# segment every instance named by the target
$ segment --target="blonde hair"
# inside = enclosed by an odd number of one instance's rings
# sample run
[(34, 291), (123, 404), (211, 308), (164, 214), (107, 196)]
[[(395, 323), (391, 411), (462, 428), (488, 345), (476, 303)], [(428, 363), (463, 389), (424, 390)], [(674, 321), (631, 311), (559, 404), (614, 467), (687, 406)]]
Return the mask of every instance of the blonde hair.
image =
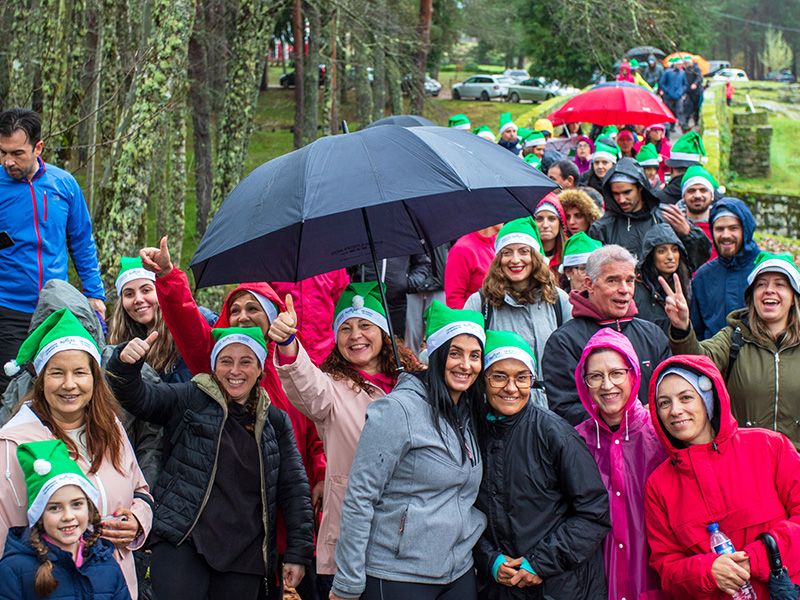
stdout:
[(158, 336), (147, 354), (146, 361), (159, 375), (168, 373), (179, 360), (179, 352), (172, 336), (161, 314), (160, 306), (155, 306), (153, 326), (149, 328), (133, 320), (123, 307), (121, 297), (116, 303), (113, 314), (109, 323), (108, 344), (115, 345), (127, 342), (137, 337), (144, 339), (153, 331), (158, 331)]

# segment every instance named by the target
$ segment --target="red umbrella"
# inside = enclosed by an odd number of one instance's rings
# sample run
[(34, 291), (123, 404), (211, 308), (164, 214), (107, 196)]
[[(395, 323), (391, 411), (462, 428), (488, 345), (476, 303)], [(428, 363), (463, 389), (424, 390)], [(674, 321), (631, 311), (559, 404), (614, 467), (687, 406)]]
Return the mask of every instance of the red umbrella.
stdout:
[(656, 123), (677, 122), (672, 113), (656, 95), (640, 86), (618, 82), (596, 87), (577, 95), (548, 117), (555, 124), (574, 122), (590, 123), (602, 126), (627, 124), (648, 126)]

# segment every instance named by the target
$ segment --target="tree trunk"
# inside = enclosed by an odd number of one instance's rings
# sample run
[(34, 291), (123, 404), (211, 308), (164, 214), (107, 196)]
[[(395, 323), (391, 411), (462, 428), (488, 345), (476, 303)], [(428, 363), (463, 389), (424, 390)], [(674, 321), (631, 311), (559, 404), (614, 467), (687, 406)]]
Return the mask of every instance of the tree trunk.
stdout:
[(153, 24), (148, 53), (143, 59), (134, 79), (134, 100), (130, 113), (126, 139), (122, 142), (109, 187), (105, 188), (102, 206), (95, 231), (101, 268), (107, 288), (112, 288), (119, 257), (137, 251), (138, 247), (132, 244), (132, 234), (142, 224), (152, 169), (154, 152), (163, 133), (165, 114), (170, 102), (175, 102), (185, 82), (187, 48), (195, 17), (194, 2), (190, 0), (156, 0), (153, 15)]
[(303, 80), (304, 88), (304, 103), (303, 146), (317, 139), (317, 131), (319, 123), (319, 75), (320, 51), (322, 31), (319, 8), (311, 3), (306, 3), (306, 14), (309, 25), (309, 31), (308, 52), (305, 58), (305, 72)]
[(422, 115), (424, 107), (424, 82), (427, 63), (428, 48), (430, 41), (430, 30), (433, 12), (433, 0), (420, 0), (419, 20), (417, 30), (417, 47), (414, 64), (415, 68), (411, 93), (412, 102), (411, 113), (415, 115)]
[(193, 135), (195, 185), (196, 195), (196, 234), (199, 238), (205, 233), (211, 208), (213, 179), (213, 163), (211, 133), (211, 107), (208, 53), (210, 36), (208, 16), (201, 3), (197, 3), (195, 28), (189, 43), (188, 54)]
[(401, 83), (401, 78), (400, 69), (397, 60), (399, 54), (396, 43), (393, 44), (394, 50), (391, 57), (387, 62), (387, 82), (392, 114), (399, 115), (405, 113)]
[(374, 69), (373, 92), (373, 110), (372, 121), (379, 120), (385, 116), (386, 96), (386, 46), (388, 42), (386, 32), (386, 0), (374, 0), (376, 16), (372, 29), (373, 45), (373, 65)]
[(372, 57), (369, 53), (367, 44), (365, 42), (367, 34), (361, 25), (356, 25), (352, 34), (353, 42), (353, 53), (352, 60), (355, 70), (356, 102), (357, 120), (361, 129), (372, 121), (372, 91), (369, 79), (369, 75), (368, 66)]
[(186, 109), (185, 105), (181, 104), (173, 109), (170, 116), (170, 121), (168, 153), (167, 188), (166, 233), (169, 237), (171, 259), (175, 265), (181, 266), (181, 254), (184, 236), (186, 188)]
[(305, 108), (304, 97), (304, 24), (302, 12), (302, 0), (293, 0), (292, 19), (293, 55), (295, 70), (295, 91), (294, 95), (295, 103), (295, 117), (293, 133), (294, 134), (293, 141), (295, 150), (301, 148), (303, 144), (304, 112)]
[(329, 23), (326, 32), (327, 45), (323, 46), (323, 53), (327, 56), (326, 75), (323, 94), (323, 107), (320, 125), (324, 135), (335, 135), (338, 127), (338, 114), (337, 91), (338, 79), (340, 75), (337, 62), (337, 8), (330, 3), (322, 15), (321, 21)]

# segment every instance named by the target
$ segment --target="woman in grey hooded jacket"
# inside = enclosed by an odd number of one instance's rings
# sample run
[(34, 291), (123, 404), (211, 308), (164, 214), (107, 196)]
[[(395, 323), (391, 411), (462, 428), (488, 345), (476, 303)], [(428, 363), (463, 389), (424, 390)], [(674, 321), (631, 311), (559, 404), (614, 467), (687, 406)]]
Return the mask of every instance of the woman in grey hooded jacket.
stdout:
[(336, 548), (337, 569), (330, 598), (360, 598), (364, 600), (476, 600), (472, 550), (486, 525), (486, 517), (474, 506), (483, 472), (470, 412), (482, 394), (481, 380), (484, 334), (482, 315), (474, 311), (450, 309), (436, 300), (426, 313), (429, 368), (420, 374), (402, 374), (392, 392), (370, 404), (349, 477), (348, 486), (343, 505), (340, 536)]

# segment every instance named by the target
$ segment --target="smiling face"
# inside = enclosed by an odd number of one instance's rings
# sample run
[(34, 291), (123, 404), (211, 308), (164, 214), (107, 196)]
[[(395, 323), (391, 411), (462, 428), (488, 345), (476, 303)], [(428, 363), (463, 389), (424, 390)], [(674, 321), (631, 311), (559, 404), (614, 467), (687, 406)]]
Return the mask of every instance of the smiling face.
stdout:
[(667, 432), (675, 438), (689, 445), (703, 444), (712, 442), (714, 438), (714, 432), (702, 399), (695, 389), (682, 377), (676, 374), (669, 374), (664, 377), (658, 386), (656, 396), (658, 415)]
[[(527, 402), (530, 396), (530, 387), (519, 388), (516, 383), (516, 378), (530, 376), (532, 372), (520, 361), (513, 358), (507, 358), (491, 364), (489, 368), (485, 373), (486, 383), (486, 398), (495, 416), (510, 416), (519, 412)], [(504, 375), (508, 378), (505, 386), (501, 388), (493, 387), (492, 375)]]
[(727, 259), (731, 259), (743, 249), (743, 230), (741, 222), (737, 218), (729, 216), (722, 216), (714, 220), (712, 227), (712, 233), (717, 250), (720, 256)]
[(82, 535), (86, 531), (89, 520), (89, 502), (84, 492), (77, 485), (67, 485), (58, 489), (51, 497), (45, 508), (41, 518), (41, 523), (45, 533), (52, 542), (62, 550), (69, 552), (74, 556), (76, 555)]
[(632, 263), (619, 261), (602, 264), (597, 280), (593, 282), (586, 276), (585, 281), (585, 286), (589, 293), (589, 299), (606, 318), (623, 318), (627, 313), (633, 296), (635, 283), (635, 272)]
[(544, 155), (546, 147), (545, 145), (538, 145), (533, 147), (533, 154), (537, 156), (537, 157), (541, 159)]
[(570, 235), (574, 234), (580, 231), (587, 232), (590, 225), (588, 219), (578, 207), (573, 206), (566, 209), (565, 213), (566, 219), (566, 228)]
[(543, 243), (553, 242), (557, 238), (560, 228), (560, 224), (558, 216), (548, 210), (539, 211), (534, 218), (538, 228), (541, 239)]
[(89, 354), (81, 350), (66, 350), (53, 355), (45, 366), (41, 374), (43, 378), (43, 393), (53, 418), (62, 429), (71, 430), (81, 426), (85, 423), (86, 408), (93, 395), (94, 385), (94, 379), (90, 364), (91, 358)]
[(382, 330), (369, 320), (352, 317), (343, 322), (337, 332), (337, 346), (344, 359), (357, 369), (373, 376), (379, 372), (379, 356), (383, 346)]
[[(626, 406), (631, 395), (633, 384), (633, 378), (632, 371), (625, 371), (631, 367), (622, 354), (614, 350), (607, 350), (599, 352), (592, 352), (584, 364), (584, 372), (585, 378), (602, 376), (602, 382), (599, 387), (594, 388), (588, 387), (592, 402), (599, 408), (601, 418), (610, 426), (615, 426), (621, 423), (624, 416)], [(621, 379), (620, 383), (614, 382)], [(626, 374), (622, 378), (622, 373)]]
[(700, 220), (700, 218), (706, 217), (713, 199), (713, 194), (708, 188), (701, 184), (695, 184), (688, 187), (683, 194), (683, 199), (686, 205), (688, 212), (695, 218), (692, 220)]
[(521, 290), (527, 287), (527, 282), (532, 272), (532, 248), (524, 244), (510, 244), (500, 249), (500, 266), (504, 275), (511, 285), (514, 290)]
[(680, 251), (677, 244), (661, 244), (656, 247), (653, 255), (655, 268), (663, 277), (667, 278), (677, 271), (680, 261)]
[(613, 164), (608, 158), (598, 157), (592, 161), (594, 172), (598, 178), (602, 179), (608, 171), (612, 168)]
[(266, 338), (270, 325), (269, 318), (261, 305), (252, 293), (246, 292), (241, 292), (229, 303), (228, 310), (228, 318), (231, 327), (259, 327)]
[(224, 389), (233, 401), (241, 404), (247, 401), (252, 389), (258, 383), (258, 378), (262, 371), (262, 367), (252, 349), (243, 344), (233, 343), (222, 348), (217, 356), (214, 368), (214, 373)]
[(471, 335), (462, 334), (452, 338), (445, 366), (444, 381), (453, 401), (457, 403), (462, 393), (466, 391), (476, 380), (482, 370), (482, 348), (478, 339)]
[(158, 306), (158, 299), (154, 282), (147, 279), (137, 279), (127, 283), (123, 288), (121, 294), (121, 299), (123, 308), (129, 317), (134, 321), (143, 325), (148, 328), (153, 324)]
[(636, 184), (628, 182), (615, 182), (610, 184), (612, 195), (615, 201), (623, 213), (630, 214), (639, 211), (643, 205), (643, 201), (640, 187)]
[(787, 277), (781, 273), (771, 272), (763, 272), (753, 282), (753, 302), (758, 316), (769, 326), (774, 326), (775, 330), (784, 331), (788, 322), (789, 313), (793, 306), (795, 293)]

